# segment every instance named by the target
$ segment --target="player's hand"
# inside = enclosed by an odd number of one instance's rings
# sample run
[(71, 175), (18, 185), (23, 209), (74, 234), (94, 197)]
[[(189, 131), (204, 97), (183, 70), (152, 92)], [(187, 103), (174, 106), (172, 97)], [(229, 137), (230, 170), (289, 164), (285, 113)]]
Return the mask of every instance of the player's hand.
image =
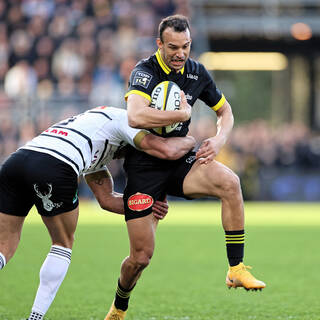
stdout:
[(192, 107), (187, 103), (186, 97), (183, 91), (181, 89), (180, 93), (181, 99), (180, 106), (180, 110), (183, 111), (184, 115), (183, 116), (184, 118), (182, 120), (183, 122), (189, 120), (191, 116), (192, 111)]
[(216, 137), (212, 137), (203, 141), (201, 145), (196, 154), (196, 158), (199, 159), (200, 164), (207, 164), (211, 162), (218, 154), (222, 146), (218, 139)]
[(166, 198), (162, 201), (159, 201), (159, 200), (155, 202), (152, 208), (154, 217), (160, 220), (164, 219), (164, 218), (168, 212), (168, 210), (169, 206), (167, 201)]

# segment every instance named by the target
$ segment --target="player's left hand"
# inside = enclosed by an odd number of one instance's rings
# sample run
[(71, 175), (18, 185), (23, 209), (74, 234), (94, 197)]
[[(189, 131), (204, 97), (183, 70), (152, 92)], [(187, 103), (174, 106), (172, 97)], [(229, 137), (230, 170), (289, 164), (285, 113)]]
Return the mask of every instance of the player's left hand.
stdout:
[(207, 164), (211, 162), (218, 154), (222, 146), (220, 142), (216, 137), (205, 139), (202, 143), (196, 154), (196, 158), (198, 159), (201, 164)]
[(154, 217), (160, 220), (164, 219), (164, 218), (168, 212), (168, 210), (169, 206), (167, 201), (166, 198), (162, 201), (159, 201), (159, 200), (155, 202), (152, 208)]

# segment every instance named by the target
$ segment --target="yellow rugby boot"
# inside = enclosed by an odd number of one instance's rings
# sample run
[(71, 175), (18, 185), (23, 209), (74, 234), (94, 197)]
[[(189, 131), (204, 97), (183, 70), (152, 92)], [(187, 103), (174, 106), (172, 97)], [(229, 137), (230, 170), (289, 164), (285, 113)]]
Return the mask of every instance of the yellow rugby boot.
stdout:
[(123, 320), (125, 319), (126, 311), (121, 310), (116, 308), (113, 302), (111, 307), (109, 311), (104, 320)]
[(238, 265), (230, 267), (229, 268), (226, 278), (226, 284), (230, 290), (230, 288), (244, 287), (247, 290), (261, 290), (266, 287), (265, 283), (257, 279), (247, 270), (252, 268), (249, 266), (245, 266), (242, 262), (238, 264)]

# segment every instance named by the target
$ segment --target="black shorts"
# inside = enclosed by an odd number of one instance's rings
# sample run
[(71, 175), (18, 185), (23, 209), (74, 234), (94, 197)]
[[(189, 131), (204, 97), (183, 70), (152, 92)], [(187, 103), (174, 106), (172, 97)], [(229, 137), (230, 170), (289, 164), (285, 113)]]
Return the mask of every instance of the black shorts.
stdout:
[[(123, 200), (124, 198), (125, 217), (126, 221), (128, 220), (146, 216), (152, 212), (152, 204), (158, 200), (163, 200), (166, 195), (170, 195), (184, 198), (190, 200), (190, 198), (186, 197), (183, 192), (183, 182), (195, 161), (195, 152), (190, 152), (179, 160), (173, 161), (155, 159), (152, 161), (150, 156), (141, 154), (135, 157), (136, 153), (125, 160), (124, 167), (127, 177), (127, 185), (124, 191)], [(147, 161), (142, 160), (147, 159)]]
[(26, 216), (34, 204), (41, 216), (54, 216), (75, 209), (78, 205), (78, 177), (72, 167), (56, 158), (47, 154), (24, 149), (20, 149), (11, 155), (2, 166), (0, 170), (0, 212), (16, 216)]

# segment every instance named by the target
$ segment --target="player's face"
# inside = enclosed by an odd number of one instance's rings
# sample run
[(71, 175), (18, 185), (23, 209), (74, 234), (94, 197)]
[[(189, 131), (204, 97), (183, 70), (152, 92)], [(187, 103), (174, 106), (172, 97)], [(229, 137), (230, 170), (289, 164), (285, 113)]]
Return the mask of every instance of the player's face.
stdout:
[(184, 67), (185, 63), (189, 56), (190, 52), (191, 44), (190, 31), (188, 30), (181, 32), (175, 32), (173, 28), (166, 28), (162, 34), (163, 40), (162, 42), (158, 37), (157, 44), (160, 50), (162, 58), (166, 65), (177, 72)]

